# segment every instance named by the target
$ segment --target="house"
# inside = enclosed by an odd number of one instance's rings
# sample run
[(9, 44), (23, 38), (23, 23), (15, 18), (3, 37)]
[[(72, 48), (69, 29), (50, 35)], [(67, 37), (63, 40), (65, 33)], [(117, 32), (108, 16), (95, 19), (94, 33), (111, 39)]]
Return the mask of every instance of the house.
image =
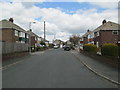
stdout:
[(42, 39), (40, 38), (42, 37), (40, 37), (34, 33), (33, 33), (31, 29), (28, 31), (27, 32), (29, 33), (30, 37), (30, 43), (31, 49), (32, 51), (36, 51), (37, 49), (40, 45)]
[(61, 40), (57, 39), (53, 41), (54, 45), (56, 45), (60, 46), (61, 44)]
[(67, 40), (66, 43), (67, 45), (74, 44), (71, 42), (69, 41), (71, 40)]
[(44, 41), (47, 47), (49, 47), (49, 42), (50, 41), (46, 40)]
[(0, 38), (0, 41), (5, 42), (21, 43), (23, 43), (28, 44), (29, 42), (29, 36), (27, 32), (25, 31), (27, 30), (25, 30), (19, 26), (15, 24), (14, 23), (14, 22), (6, 20), (5, 18), (4, 20), (0, 21), (0, 30), (2, 30), (2, 38)]
[(81, 49), (83, 49), (83, 45), (87, 44), (91, 42), (91, 38), (90, 40), (92, 33), (92, 31), (88, 30), (87, 31), (84, 35), (83, 34), (80, 38), (79, 43)]
[(120, 44), (120, 27), (119, 29), (120, 25), (116, 23), (110, 21), (106, 22), (106, 20), (103, 20), (102, 25), (101, 25), (93, 31), (94, 33), (94, 44), (98, 46), (96, 47), (100, 47), (105, 43), (109, 43)]
[(97, 46), (97, 47), (101, 47), (103, 44), (108, 43), (113, 43), (119, 45), (120, 45), (120, 25), (116, 23), (109, 21), (108, 22), (105, 20), (103, 20), (102, 25), (101, 25), (95, 29), (96, 30), (90, 31), (88, 30), (85, 34), (80, 37), (80, 42), (79, 40), (80, 48), (83, 49), (83, 45), (86, 44), (93, 44)]
[(0, 43), (2, 43), (2, 51), (3, 59), (6, 58), (8, 58), (13, 57), (13, 58), (18, 56), (25, 55), (28, 53), (29, 49), (29, 35), (26, 30), (14, 23), (14, 22), (13, 18), (11, 18), (8, 20), (5, 19), (0, 21), (0, 32), (2, 32), (2, 36), (0, 38)]

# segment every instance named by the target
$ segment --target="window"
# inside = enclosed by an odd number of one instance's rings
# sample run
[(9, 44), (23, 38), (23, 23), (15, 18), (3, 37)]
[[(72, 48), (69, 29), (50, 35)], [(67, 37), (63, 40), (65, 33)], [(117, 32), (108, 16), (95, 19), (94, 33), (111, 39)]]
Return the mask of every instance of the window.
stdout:
[(100, 35), (98, 31), (97, 34), (98, 37)]
[(41, 38), (38, 38), (39, 41), (41, 41)]
[(19, 33), (16, 29), (15, 32), (15, 36), (19, 36)]
[(19, 32), (19, 37), (21, 37), (25, 38), (25, 33), (21, 32)]
[(25, 37), (25, 33), (22, 32), (22, 37), (26, 38)]
[(28, 40), (29, 36), (26, 32), (26, 37)]
[(90, 33), (88, 36), (88, 39), (92, 38), (91, 37)]
[(35, 37), (35, 40), (37, 40), (37, 37)]
[(112, 31), (113, 36), (114, 35), (118, 35), (118, 31)]
[(22, 37), (22, 32), (19, 32), (19, 37)]
[(94, 38), (94, 33), (92, 33), (91, 36), (91, 38)]

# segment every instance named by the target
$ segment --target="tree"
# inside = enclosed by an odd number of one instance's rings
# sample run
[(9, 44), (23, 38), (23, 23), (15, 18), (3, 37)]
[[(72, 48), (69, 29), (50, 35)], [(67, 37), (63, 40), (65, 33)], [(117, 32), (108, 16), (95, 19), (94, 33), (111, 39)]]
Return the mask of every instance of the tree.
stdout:
[(45, 41), (44, 43), (42, 40), (40, 44), (46, 46)]
[(80, 38), (80, 35), (75, 34), (77, 35), (72, 35), (69, 39), (69, 41), (73, 43), (75, 47), (76, 44), (77, 45)]

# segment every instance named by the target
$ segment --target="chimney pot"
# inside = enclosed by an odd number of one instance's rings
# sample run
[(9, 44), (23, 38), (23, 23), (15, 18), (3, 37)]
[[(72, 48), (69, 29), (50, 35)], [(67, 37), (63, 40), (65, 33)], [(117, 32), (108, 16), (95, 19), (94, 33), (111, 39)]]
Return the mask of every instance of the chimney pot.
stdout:
[(102, 23), (104, 25), (107, 21), (104, 19)]
[(10, 18), (9, 21), (13, 23), (14, 22), (13, 18)]

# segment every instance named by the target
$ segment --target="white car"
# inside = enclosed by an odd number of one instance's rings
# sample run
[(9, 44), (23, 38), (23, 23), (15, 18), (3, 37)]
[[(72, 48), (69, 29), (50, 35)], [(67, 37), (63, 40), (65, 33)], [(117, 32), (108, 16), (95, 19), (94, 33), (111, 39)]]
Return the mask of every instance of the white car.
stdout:
[(54, 48), (55, 49), (59, 48), (59, 46), (57, 45), (55, 45)]

